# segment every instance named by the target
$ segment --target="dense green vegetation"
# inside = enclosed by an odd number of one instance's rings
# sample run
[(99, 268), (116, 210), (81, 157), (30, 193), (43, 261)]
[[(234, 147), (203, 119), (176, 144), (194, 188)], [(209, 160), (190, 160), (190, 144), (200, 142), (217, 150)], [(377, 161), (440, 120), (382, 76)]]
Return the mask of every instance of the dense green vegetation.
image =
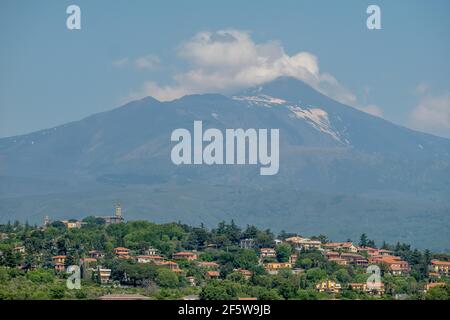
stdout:
[[(106, 226), (101, 218), (86, 217), (81, 228), (68, 229), (62, 222), (54, 222), (45, 228), (15, 222), (0, 226), (2, 237), (0, 244), (0, 299), (93, 299), (109, 293), (138, 293), (154, 299), (179, 299), (188, 295), (195, 295), (202, 299), (236, 299), (242, 297), (255, 297), (259, 299), (391, 299), (399, 295), (412, 299), (450, 299), (449, 279), (440, 279), (448, 284), (444, 287), (434, 287), (424, 294), (423, 287), (429, 280), (427, 267), (432, 258), (450, 261), (450, 255), (418, 251), (405, 244), (390, 245), (383, 243), (382, 247), (392, 250), (399, 256), (410, 263), (412, 270), (408, 275), (393, 276), (382, 266), (382, 279), (387, 293), (378, 297), (368, 293), (350, 290), (347, 284), (366, 282), (368, 275), (364, 267), (341, 265), (328, 261), (321, 251), (300, 251), (293, 267), (299, 272), (283, 270), (273, 275), (267, 273), (260, 262), (287, 262), (295, 249), (286, 243), (275, 245), (275, 235), (269, 230), (261, 230), (251, 225), (242, 230), (233, 223), (222, 222), (216, 228), (209, 230), (203, 226), (193, 227), (179, 223), (157, 224), (146, 221), (134, 221)], [(210, 279), (207, 268), (199, 265), (198, 261), (178, 260), (178, 265), (182, 272), (176, 272), (153, 263), (137, 263), (135, 259), (118, 259), (114, 254), (114, 247), (129, 247), (131, 256), (142, 254), (148, 247), (157, 248), (158, 254), (169, 260), (178, 251), (197, 251), (199, 261), (217, 262), (218, 279)], [(87, 257), (90, 250), (97, 250), (105, 255), (90, 267), (100, 266), (111, 269), (111, 283), (101, 286), (95, 273), (84, 267), (81, 290), (69, 290), (66, 286), (67, 273), (54, 271), (52, 256), (66, 255), (65, 265), (80, 265), (80, 258)], [(343, 285), (340, 293), (317, 292), (316, 284), (324, 280), (333, 280)], [(259, 248), (275, 247), (277, 256), (260, 261)], [(240, 248), (240, 240), (249, 238), (255, 240), (251, 249)], [(358, 244), (375, 246), (374, 242), (370, 240), (363, 234)], [(293, 235), (282, 232), (276, 237), (282, 240)], [(25, 247), (24, 254), (13, 249), (20, 245)], [(250, 271), (252, 276), (246, 277), (241, 273), (242, 269)], [(326, 243), (326, 237), (321, 235), (313, 238)], [(189, 276), (195, 280), (195, 287), (188, 280)]]

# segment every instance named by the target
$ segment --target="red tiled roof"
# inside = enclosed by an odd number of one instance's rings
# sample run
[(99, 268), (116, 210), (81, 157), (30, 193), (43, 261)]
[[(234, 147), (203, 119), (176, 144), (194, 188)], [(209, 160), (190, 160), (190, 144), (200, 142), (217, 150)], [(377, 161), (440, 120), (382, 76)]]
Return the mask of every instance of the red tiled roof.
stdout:
[(239, 269), (236, 271), (244, 275), (248, 275), (251, 276), (252, 274), (252, 272), (248, 270), (244, 269)]
[(348, 257), (361, 258), (365, 258), (361, 255), (356, 253), (343, 253), (342, 252), (341, 257)]
[(394, 265), (396, 264), (392, 265), (391, 264), (390, 269), (393, 271), (403, 270), (404, 268), (402, 266), (398, 265)]
[(429, 289), (436, 287), (441, 287), (446, 286), (446, 283), (444, 282), (438, 282), (434, 283), (430, 283), (426, 284), (426, 288)]
[(446, 261), (433, 260), (432, 259), (431, 264), (434, 265), (449, 266), (450, 266), (450, 262)]
[(364, 250), (362, 251), (366, 250), (369, 251), (373, 251), (378, 250), (378, 249), (370, 247), (365, 246), (364, 248), (364, 246), (360, 246), (359, 248), (358, 246), (358, 250)]
[(336, 242), (334, 243), (327, 243), (323, 245), (326, 247), (350, 247), (354, 244), (351, 242)]
[(349, 242), (344, 242), (342, 245), (342, 247), (349, 247), (353, 246), (353, 243)]
[(181, 251), (183, 252), (178, 252), (173, 254), (173, 256), (190, 256), (195, 255), (197, 254), (192, 252), (186, 251)]

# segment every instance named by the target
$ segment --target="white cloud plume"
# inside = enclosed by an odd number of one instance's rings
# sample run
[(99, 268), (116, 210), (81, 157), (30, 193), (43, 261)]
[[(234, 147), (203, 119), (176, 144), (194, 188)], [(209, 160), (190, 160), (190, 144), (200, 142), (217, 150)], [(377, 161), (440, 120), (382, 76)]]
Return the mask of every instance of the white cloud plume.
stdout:
[[(260, 85), (282, 76), (289, 76), (302, 80), (320, 92), (340, 102), (354, 107), (362, 111), (379, 117), (383, 117), (383, 112), (378, 106), (371, 104), (364, 105), (358, 102), (354, 94), (338, 82), (334, 76), (320, 71), (318, 59), (314, 54), (307, 52), (299, 52), (293, 55), (288, 55), (280, 43), (276, 41), (270, 41), (263, 43), (257, 43), (252, 40), (249, 32), (231, 29), (214, 32), (200, 32), (180, 46), (178, 50), (178, 55), (189, 63), (187, 70), (173, 75), (173, 85), (161, 85), (153, 81), (146, 82), (138, 91), (131, 94), (128, 99), (137, 99), (150, 95), (162, 101), (172, 100), (188, 94), (203, 93), (233, 93), (240, 89)], [(145, 66), (146, 62), (137, 60), (133, 63)]]
[(420, 95), (419, 101), (415, 108), (412, 111), (409, 117), (409, 123), (411, 127), (415, 129), (432, 133), (437, 135), (449, 137), (450, 135), (450, 93), (448, 92), (441, 95), (433, 95), (428, 93), (428, 88), (422, 85), (417, 88), (417, 91)]
[(273, 41), (262, 43), (255, 43), (251, 38), (249, 33), (240, 30), (228, 29), (215, 32), (200, 32), (179, 47), (179, 56), (187, 60), (190, 64), (190, 68), (185, 72), (175, 74), (173, 78), (175, 85), (161, 86), (154, 82), (145, 83), (141, 91), (132, 95), (135, 97), (150, 95), (161, 100), (172, 100), (186, 94), (213, 92), (232, 92), (237, 89), (255, 86), (275, 79), (281, 76), (290, 76), (304, 81), (316, 89), (341, 102), (352, 105), (356, 105), (356, 97), (336, 80), (332, 75), (320, 72), (318, 60), (316, 56), (308, 52), (301, 52), (289, 56), (279, 42)]

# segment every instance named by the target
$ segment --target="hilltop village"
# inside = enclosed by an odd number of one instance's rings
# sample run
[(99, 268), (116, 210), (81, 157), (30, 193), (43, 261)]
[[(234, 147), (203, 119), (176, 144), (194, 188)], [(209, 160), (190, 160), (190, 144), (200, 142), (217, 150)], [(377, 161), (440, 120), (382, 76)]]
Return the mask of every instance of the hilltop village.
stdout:
[[(127, 299), (243, 299), (260, 299), (264, 300), (281, 299), (450, 299), (450, 255), (412, 249), (409, 245), (399, 243), (392, 245), (385, 243), (378, 246), (363, 233), (358, 241), (332, 242), (323, 235), (309, 237), (283, 232), (275, 236), (269, 229), (263, 230), (250, 225), (241, 230), (233, 221), (229, 224), (222, 222), (215, 228), (209, 230), (202, 225), (194, 227), (178, 223), (157, 224), (146, 221), (125, 221), (119, 204), (113, 216), (90, 216), (80, 220), (51, 221), (47, 216), (42, 226), (33, 226), (17, 222), (0, 225), (0, 299), (102, 299), (106, 300)], [(79, 266), (81, 289), (70, 290), (67, 286), (67, 279), (74, 276), (68, 270), (69, 266)]]

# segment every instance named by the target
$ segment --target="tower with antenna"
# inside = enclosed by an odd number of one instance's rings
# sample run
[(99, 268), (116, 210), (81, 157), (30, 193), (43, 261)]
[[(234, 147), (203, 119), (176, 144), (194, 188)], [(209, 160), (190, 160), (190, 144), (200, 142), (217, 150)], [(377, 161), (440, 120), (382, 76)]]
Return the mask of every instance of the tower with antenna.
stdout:
[(50, 224), (50, 219), (48, 215), (47, 214), (44, 218), (44, 222), (43, 226), (46, 227)]
[(115, 217), (121, 219), (122, 217), (122, 210), (121, 205), (119, 202), (117, 205), (116, 203), (115, 213)]
[(96, 216), (96, 218), (99, 218), (104, 220), (106, 225), (120, 223), (124, 221), (124, 219), (122, 215), (122, 208), (120, 203), (117, 203), (115, 207), (115, 211), (114, 215), (106, 216)]

